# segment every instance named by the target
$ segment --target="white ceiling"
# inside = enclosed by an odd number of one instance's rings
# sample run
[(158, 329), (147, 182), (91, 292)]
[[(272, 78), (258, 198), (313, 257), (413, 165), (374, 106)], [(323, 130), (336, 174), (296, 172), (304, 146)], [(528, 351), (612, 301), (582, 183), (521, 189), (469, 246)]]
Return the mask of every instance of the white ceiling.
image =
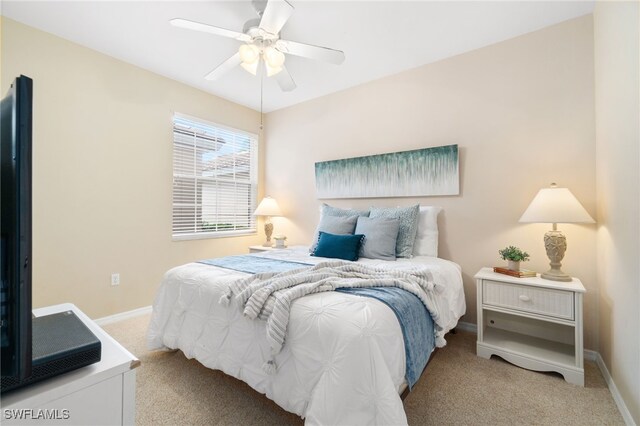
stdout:
[[(281, 33), (282, 38), (344, 50), (346, 61), (338, 66), (287, 55), (286, 66), (299, 87), (290, 93), (283, 93), (272, 78), (264, 81), (264, 111), (269, 112), (366, 82), (488, 45), (592, 12), (594, 1), (531, 1), (527, 2), (455, 1), (316, 1), (288, 0), (296, 9)], [(2, 1), (2, 15), (154, 72), (254, 109), (260, 110), (260, 80), (238, 67), (214, 82), (207, 81), (202, 77), (237, 51), (240, 42), (212, 35), (171, 27), (168, 19), (180, 17), (240, 31), (247, 20), (257, 16), (249, 1)]]

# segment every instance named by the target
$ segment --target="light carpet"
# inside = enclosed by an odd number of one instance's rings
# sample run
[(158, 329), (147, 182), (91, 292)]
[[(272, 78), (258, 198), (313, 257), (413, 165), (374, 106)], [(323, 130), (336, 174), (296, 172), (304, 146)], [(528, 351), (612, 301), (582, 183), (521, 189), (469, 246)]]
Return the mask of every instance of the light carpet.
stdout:
[[(532, 372), (512, 365), (496, 357), (488, 361), (475, 356), (475, 334), (463, 332), (447, 336), (448, 345), (437, 351), (417, 384), (404, 402), (409, 425), (624, 425), (623, 420), (599, 370), (593, 362), (585, 362), (585, 388), (569, 384), (556, 374)], [(145, 346), (145, 334), (150, 315), (146, 315), (104, 326), (105, 330), (142, 361), (142, 365), (137, 369), (136, 420), (137, 425), (270, 425), (303, 424), (303, 419), (286, 411), (244, 383), (221, 372), (208, 369), (194, 360), (189, 360), (180, 352), (149, 352)]]

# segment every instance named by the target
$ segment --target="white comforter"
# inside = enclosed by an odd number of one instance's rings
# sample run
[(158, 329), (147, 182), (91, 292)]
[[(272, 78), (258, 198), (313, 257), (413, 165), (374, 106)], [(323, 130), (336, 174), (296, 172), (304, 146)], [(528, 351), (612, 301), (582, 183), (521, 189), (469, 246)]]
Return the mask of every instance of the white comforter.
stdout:
[[(226, 307), (218, 303), (230, 282), (247, 274), (197, 263), (190, 263), (168, 271), (162, 282), (153, 307), (153, 313), (147, 336), (149, 349), (181, 349), (188, 358), (195, 358), (209, 368), (218, 369), (247, 383), (285, 409), (306, 418), (307, 424), (407, 424), (399, 392), (404, 383), (405, 363), (403, 336), (395, 314), (383, 303), (375, 299), (334, 292), (321, 293), (303, 297), (292, 304), (285, 345), (275, 359), (278, 366), (277, 375), (267, 375), (261, 368), (271, 351), (267, 341), (265, 322), (245, 318), (239, 306), (233, 303)], [(460, 269), (455, 263), (433, 257), (416, 257), (394, 262), (363, 259), (359, 262), (392, 269), (415, 267), (416, 263), (430, 267), (435, 282), (442, 284), (446, 290), (438, 294), (445, 332), (454, 327), (466, 310)], [(328, 259), (310, 257), (305, 247), (261, 253), (256, 255), (315, 264)]]

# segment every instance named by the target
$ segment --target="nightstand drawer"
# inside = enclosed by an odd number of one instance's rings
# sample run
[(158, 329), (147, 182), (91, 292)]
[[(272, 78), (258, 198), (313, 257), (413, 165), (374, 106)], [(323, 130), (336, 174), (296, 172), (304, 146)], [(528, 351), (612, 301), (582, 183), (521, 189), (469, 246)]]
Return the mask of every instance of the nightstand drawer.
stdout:
[(495, 281), (483, 280), (483, 304), (513, 309), (542, 315), (553, 316), (558, 318), (574, 320), (574, 293), (570, 291), (566, 291), (542, 288), (523, 285), (505, 283)]

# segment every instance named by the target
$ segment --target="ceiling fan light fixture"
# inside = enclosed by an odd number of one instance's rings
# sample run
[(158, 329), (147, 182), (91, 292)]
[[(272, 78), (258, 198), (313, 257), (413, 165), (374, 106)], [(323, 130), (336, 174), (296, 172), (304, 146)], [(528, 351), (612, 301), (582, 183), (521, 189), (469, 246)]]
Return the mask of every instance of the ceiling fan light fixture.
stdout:
[(266, 62), (265, 61), (265, 65), (267, 76), (268, 77), (270, 77), (277, 74), (283, 70), (283, 68), (281, 67), (272, 67)]
[(285, 61), (285, 55), (281, 52), (272, 46), (269, 46), (264, 49), (263, 56), (266, 63), (269, 67), (276, 68), (281, 68)]
[(239, 48), (240, 57), (243, 63), (248, 64), (258, 63), (260, 56), (260, 52), (259, 48), (255, 45), (251, 44), (242, 44)]
[(241, 65), (245, 70), (255, 76), (257, 75), (258, 65), (260, 61), (258, 59), (256, 62), (250, 63), (242, 62)]
[[(286, 54), (310, 59), (319, 60), (339, 65), (344, 62), (345, 58), (344, 52), (334, 49), (281, 39), (281, 31), (294, 11), (294, 7), (286, 0), (253, 0), (252, 2), (258, 14), (258, 18), (251, 19), (246, 22), (241, 32), (231, 30), (186, 19), (178, 18), (170, 20), (171, 25), (182, 28), (211, 34), (236, 40), (242, 43), (237, 52), (206, 75), (206, 79), (212, 81), (217, 79), (222, 75), (238, 65), (242, 66), (245, 70), (255, 76), (260, 75), (277, 76), (275, 80), (283, 91), (288, 92), (295, 89), (296, 85), (284, 64)], [(265, 65), (260, 64), (264, 61)]]

